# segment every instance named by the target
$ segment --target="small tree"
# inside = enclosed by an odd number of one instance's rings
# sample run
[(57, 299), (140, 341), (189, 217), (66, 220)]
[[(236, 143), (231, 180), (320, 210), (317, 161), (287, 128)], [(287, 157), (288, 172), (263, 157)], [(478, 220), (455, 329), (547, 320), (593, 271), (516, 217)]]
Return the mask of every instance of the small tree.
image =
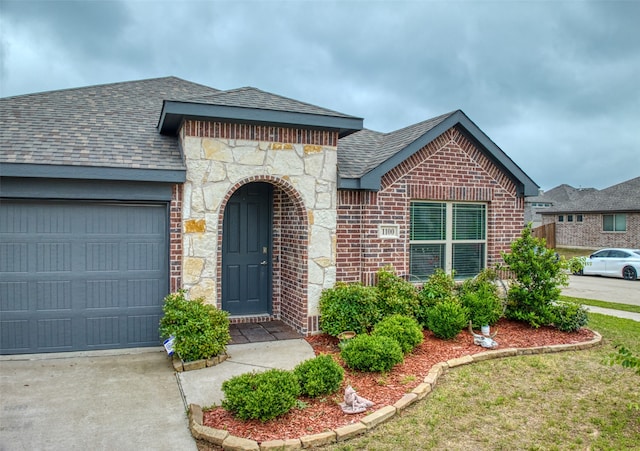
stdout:
[(521, 237), (514, 241), (511, 246), (511, 252), (502, 254), (503, 259), (515, 278), (509, 289), (506, 316), (512, 319), (524, 321), (536, 328), (553, 322), (554, 318), (552, 305), (553, 301), (557, 300), (561, 292), (561, 286), (568, 286), (568, 272), (570, 265), (566, 260), (558, 257), (554, 251), (546, 248), (545, 240), (532, 235), (531, 225), (529, 223), (522, 232)]

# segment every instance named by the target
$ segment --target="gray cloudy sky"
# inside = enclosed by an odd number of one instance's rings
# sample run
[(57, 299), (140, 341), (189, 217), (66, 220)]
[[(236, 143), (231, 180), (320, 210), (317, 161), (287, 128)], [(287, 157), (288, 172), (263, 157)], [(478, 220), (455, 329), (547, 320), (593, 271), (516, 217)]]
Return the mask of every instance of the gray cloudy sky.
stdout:
[(222, 89), (250, 86), (364, 118), (366, 128), (387, 132), (460, 108), (544, 190), (565, 182), (574, 186), (603, 188), (640, 175), (640, 0), (461, 0), (455, 1), (287, 0), (192, 0), (68, 1), (0, 0), (0, 96), (5, 96), (170, 75)]

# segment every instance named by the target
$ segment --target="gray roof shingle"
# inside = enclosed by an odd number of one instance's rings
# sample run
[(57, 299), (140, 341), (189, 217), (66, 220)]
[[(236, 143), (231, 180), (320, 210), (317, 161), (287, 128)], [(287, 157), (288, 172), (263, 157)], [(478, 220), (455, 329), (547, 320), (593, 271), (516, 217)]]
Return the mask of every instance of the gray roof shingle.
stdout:
[(640, 211), (640, 177), (637, 177), (601, 190), (591, 190), (580, 196), (564, 201), (554, 202), (554, 206), (539, 212), (542, 214), (551, 214), (568, 212), (572, 213), (595, 212), (615, 212)]
[(184, 168), (176, 138), (159, 135), (156, 126), (164, 99), (171, 98), (184, 100), (198, 96), (204, 96), (219, 92), (212, 88), (173, 77), (160, 78), (110, 84), (10, 97), (0, 99), (0, 119), (3, 125), (0, 129), (0, 163), (23, 163), (61, 165), (180, 170)]
[(338, 146), (338, 164), (342, 178), (358, 178), (369, 172), (435, 127), (456, 112), (452, 112), (388, 133), (382, 133), (364, 129), (341, 139)]
[(355, 117), (307, 103), (263, 91), (253, 87), (245, 87), (237, 89), (222, 91), (212, 94), (188, 99), (190, 102), (214, 105), (268, 110), (337, 117), (350, 118), (355, 118)]

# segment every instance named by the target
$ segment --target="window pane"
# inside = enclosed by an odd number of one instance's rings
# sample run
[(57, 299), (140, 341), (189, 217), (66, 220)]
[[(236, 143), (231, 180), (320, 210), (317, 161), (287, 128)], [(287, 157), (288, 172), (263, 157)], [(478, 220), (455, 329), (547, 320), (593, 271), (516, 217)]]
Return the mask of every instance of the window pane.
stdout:
[(446, 215), (446, 204), (440, 203), (435, 203), (417, 202), (411, 204), (411, 240), (445, 240)]
[(485, 206), (477, 204), (453, 204), (453, 240), (476, 240), (485, 239)]
[(619, 215), (614, 215), (615, 221), (615, 231), (626, 231), (626, 215), (622, 214), (617, 214)]
[(603, 231), (613, 231), (614, 229), (614, 216), (612, 215), (603, 215)]
[(558, 218), (558, 222), (562, 222), (564, 221), (564, 217), (563, 215), (559, 215)]
[(484, 268), (485, 256), (485, 245), (481, 243), (467, 243), (463, 244), (453, 244), (453, 268), (456, 278), (466, 278), (475, 276)]
[(444, 270), (445, 256), (445, 244), (412, 244), (410, 247), (410, 273), (412, 280), (417, 279), (424, 280), (439, 268)]

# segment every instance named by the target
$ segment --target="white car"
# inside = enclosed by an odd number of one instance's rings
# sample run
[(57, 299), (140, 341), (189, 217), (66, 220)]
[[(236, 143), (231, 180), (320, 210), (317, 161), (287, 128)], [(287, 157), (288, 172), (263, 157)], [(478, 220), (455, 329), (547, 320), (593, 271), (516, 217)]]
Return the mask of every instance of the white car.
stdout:
[(588, 257), (584, 268), (579, 274), (590, 275), (597, 275), (613, 277), (621, 277), (627, 280), (635, 280), (639, 278), (640, 274), (640, 249), (610, 248), (599, 250)]

